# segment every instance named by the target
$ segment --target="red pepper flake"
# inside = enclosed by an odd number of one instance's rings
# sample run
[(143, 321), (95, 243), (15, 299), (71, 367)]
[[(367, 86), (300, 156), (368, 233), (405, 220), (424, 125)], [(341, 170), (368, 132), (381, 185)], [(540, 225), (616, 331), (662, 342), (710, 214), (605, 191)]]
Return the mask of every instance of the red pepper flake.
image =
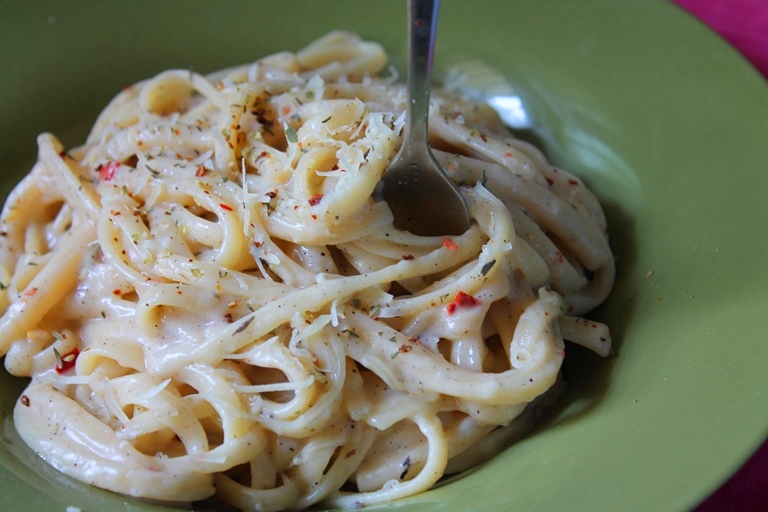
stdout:
[(57, 363), (55, 367), (56, 372), (60, 374), (75, 366), (75, 364), (80, 352), (78, 348), (76, 347), (69, 352), (61, 356), (57, 357)]
[(314, 194), (308, 201), (311, 206), (315, 206), (320, 203), (321, 199), (322, 201), (323, 195), (321, 194)]
[(356, 449), (353, 449), (346, 453), (345, 458), (346, 459), (347, 459), (355, 455), (356, 453)]
[(113, 216), (117, 216), (121, 215), (121, 212), (116, 210), (110, 210), (110, 214)]
[(332, 172), (334, 170), (338, 170), (339, 168), (338, 164), (334, 164), (331, 168)]
[(569, 179), (568, 182), (570, 185), (575, 186), (579, 184), (578, 180), (573, 179)]
[(276, 197), (277, 197), (277, 191), (275, 190), (268, 192), (265, 194), (268, 198), (273, 199)]
[(504, 157), (512, 157), (513, 155), (513, 153), (509, 152), (505, 152), (504, 155)]
[(414, 256), (410, 254), (404, 254), (406, 255), (402, 255), (402, 259), (407, 261), (415, 259), (414, 258)]
[(227, 204), (223, 203), (220, 203), (219, 206), (223, 209), (227, 211), (233, 211), (232, 207)]
[(225, 321), (228, 323), (232, 323), (233, 321), (233, 317), (231, 313), (227, 313), (224, 317)]
[(444, 238), (442, 243), (444, 247), (452, 251), (454, 251), (458, 249), (458, 245), (449, 238)]
[(312, 214), (311, 216), (313, 220), (317, 220), (317, 216), (316, 214)]
[(112, 293), (117, 296), (120, 296), (122, 293), (123, 292), (119, 289), (114, 289)]
[(262, 242), (256, 241), (254, 241), (253, 245), (258, 248), (262, 246)]
[(28, 396), (24, 394), (22, 396), (21, 394), (20, 401), (21, 405), (28, 407), (30, 406), (30, 400)]
[(474, 297), (460, 290), (455, 296), (452, 303), (448, 304), (446, 308), (449, 315), (453, 315), (459, 307), (473, 307), (479, 305), (480, 301)]
[(547, 182), (550, 187), (554, 184), (554, 180), (548, 177), (545, 177), (545, 178)]
[(260, 154), (261, 157), (266, 157), (268, 155), (267, 151), (262, 151)]
[[(397, 350), (393, 353), (390, 356), (391, 359), (395, 359), (397, 357), (402, 353), (406, 353), (411, 351), (413, 348), (413, 346), (405, 344), (399, 346)], [(391, 340), (389, 341), (394, 341), (394, 336)]]
[(36, 287), (32, 287), (32, 288), (25, 292), (24, 295), (28, 297), (30, 297), (36, 294), (38, 290), (38, 288)]
[(111, 161), (106, 164), (101, 164), (98, 168), (99, 177), (100, 181), (108, 181), (114, 178), (115, 173), (121, 164), (118, 162)]
[(201, 165), (197, 167), (195, 174), (196, 177), (201, 177), (205, 175), (206, 171), (206, 169)]

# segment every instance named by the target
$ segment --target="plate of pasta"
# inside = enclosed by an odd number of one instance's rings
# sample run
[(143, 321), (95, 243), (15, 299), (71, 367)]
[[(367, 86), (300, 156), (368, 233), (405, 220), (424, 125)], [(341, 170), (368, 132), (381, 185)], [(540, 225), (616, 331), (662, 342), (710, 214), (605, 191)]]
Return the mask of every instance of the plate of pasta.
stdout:
[(485, 2), (466, 12), (458, 1), (442, 5), (429, 129), (432, 152), (464, 194), (473, 223), (461, 236), (419, 236), (394, 228), (390, 209), (377, 195), (377, 185), (400, 144), (406, 101), (403, 79), (405, 4), (236, 2), (224, 5), (171, 2), (127, 5), (22, 5), (6, 8), (1, 39), (7, 69), (2, 82), (3, 209), (0, 218), (0, 412), (0, 492), (3, 510), (288, 510), (321, 509), (476, 510), (566, 507), (571, 510), (682, 510), (691, 508), (738, 467), (766, 436), (765, 375), (756, 363), (767, 356), (759, 319), (766, 306), (759, 220), (768, 214), (758, 192), (766, 188), (764, 122), (768, 115), (768, 91), (759, 75), (718, 38), (667, 2)]

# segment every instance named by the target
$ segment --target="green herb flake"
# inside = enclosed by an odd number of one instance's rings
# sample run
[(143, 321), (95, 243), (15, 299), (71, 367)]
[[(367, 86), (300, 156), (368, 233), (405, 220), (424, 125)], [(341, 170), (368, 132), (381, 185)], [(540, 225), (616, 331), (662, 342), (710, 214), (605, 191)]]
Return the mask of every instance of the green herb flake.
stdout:
[(254, 317), (250, 317), (241, 323), (234, 332), (234, 334), (237, 334), (245, 330), (250, 324), (254, 319)]
[(314, 91), (309, 90), (307, 91), (306, 91), (305, 95), (307, 99), (313, 99), (315, 95), (314, 92)]
[(298, 141), (298, 136), (296, 131), (294, 127), (290, 126), (285, 131), (286, 138), (289, 143), (297, 143)]
[(333, 116), (330, 116), (320, 122), (324, 123), (327, 123), (332, 117)]
[(52, 331), (52, 335), (59, 341), (63, 341), (63, 337), (60, 333), (56, 331)]
[(203, 276), (203, 271), (198, 268), (192, 268), (191, 271), (191, 273), (194, 277), (199, 279), (200, 278)]
[(60, 354), (57, 349), (54, 346), (53, 349), (54, 355), (56, 359), (56, 366), (57, 368), (61, 368), (64, 366), (64, 362)]
[(484, 276), (488, 273), (495, 264), (497, 260), (492, 260), (483, 265), (481, 269), (481, 274)]

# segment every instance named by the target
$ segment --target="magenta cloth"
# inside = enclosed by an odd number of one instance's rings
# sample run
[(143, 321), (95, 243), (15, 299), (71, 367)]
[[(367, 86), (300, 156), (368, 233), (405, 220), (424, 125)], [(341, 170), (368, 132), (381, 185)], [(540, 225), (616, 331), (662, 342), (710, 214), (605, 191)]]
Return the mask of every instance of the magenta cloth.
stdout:
[(768, 0), (673, 0), (679, 5), (708, 25), (718, 33), (752, 63), (764, 75), (768, 79)]
[[(698, 18), (718, 33), (752, 63), (764, 76), (768, 79), (768, 0), (673, 0), (679, 5)], [(750, 459), (724, 484), (696, 508), (693, 512), (741, 512), (768, 511), (768, 441), (766, 441)]]

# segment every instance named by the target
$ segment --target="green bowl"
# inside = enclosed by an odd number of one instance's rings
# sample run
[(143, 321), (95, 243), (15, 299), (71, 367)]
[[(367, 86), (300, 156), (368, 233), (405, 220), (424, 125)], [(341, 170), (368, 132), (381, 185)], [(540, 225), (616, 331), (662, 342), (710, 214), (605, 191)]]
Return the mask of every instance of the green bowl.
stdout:
[[(490, 461), (419, 496), (390, 505), (391, 510), (461, 510), (678, 511), (692, 508), (741, 465), (768, 435), (768, 335), (763, 318), (768, 310), (768, 237), (764, 236), (768, 215), (768, 85), (732, 48), (673, 4), (664, 1), (564, 0), (472, 1), (446, 0), (442, 5), (436, 72), (459, 60), (477, 59), (499, 70), (518, 91), (534, 124), (531, 134), (556, 163), (581, 175), (598, 195), (607, 212), (618, 268), (617, 285), (605, 305), (592, 315), (612, 326), (618, 353), (606, 361), (573, 347), (566, 361), (567, 392), (530, 435)], [(404, 62), (405, 2), (297, 2), (50, 2), (4, 3), (0, 23), (0, 139), (4, 193), (29, 169), (36, 156), (35, 135), (42, 131), (53, 131), (69, 146), (81, 143), (100, 110), (120, 88), (170, 67), (207, 72), (252, 60), (277, 50), (295, 50), (332, 29), (346, 28), (383, 43), (397, 66)], [(22, 443), (12, 423), (11, 408), (26, 383), (0, 371), (0, 509), (7, 512), (78, 507), (84, 511), (167, 509), (83, 485), (51, 469)]]

